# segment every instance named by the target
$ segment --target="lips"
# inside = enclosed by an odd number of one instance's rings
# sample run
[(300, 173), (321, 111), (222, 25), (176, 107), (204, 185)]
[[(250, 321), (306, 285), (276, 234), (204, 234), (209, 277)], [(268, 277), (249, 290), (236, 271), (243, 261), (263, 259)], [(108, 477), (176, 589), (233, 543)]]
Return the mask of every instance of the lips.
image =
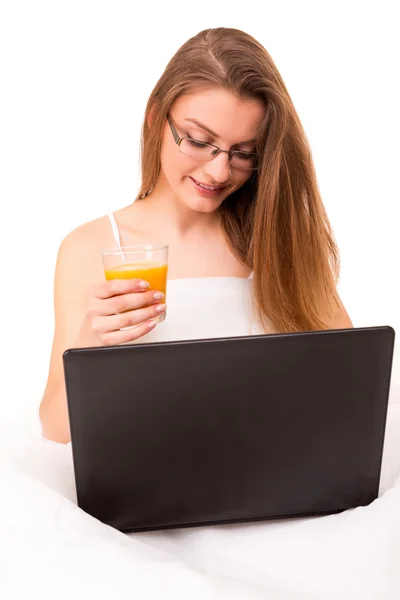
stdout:
[(201, 185), (200, 186), (210, 190), (214, 191), (218, 189), (224, 189), (225, 186), (211, 186), (198, 181), (194, 179), (193, 179), (197, 185)]
[(192, 181), (195, 188), (200, 194), (208, 196), (217, 196), (221, 194), (226, 188), (228, 186), (211, 186), (207, 184), (198, 181), (191, 177), (190, 178)]

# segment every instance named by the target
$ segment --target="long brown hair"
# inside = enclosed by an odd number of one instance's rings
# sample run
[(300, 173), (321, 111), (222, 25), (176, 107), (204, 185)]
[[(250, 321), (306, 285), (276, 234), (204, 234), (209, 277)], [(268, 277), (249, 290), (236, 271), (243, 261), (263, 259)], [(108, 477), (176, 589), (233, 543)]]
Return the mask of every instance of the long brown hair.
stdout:
[[(236, 29), (216, 28), (203, 31), (187, 41), (171, 59), (149, 98), (143, 125), (141, 146), (142, 182), (138, 197), (145, 197), (155, 185), (160, 172), (161, 141), (167, 115), (177, 98), (196, 89), (211, 86), (219, 86), (232, 92), (240, 97), (261, 99), (265, 107), (265, 114), (257, 144), (259, 159), (258, 170), (243, 186), (226, 199), (220, 207), (223, 230), (237, 257), (254, 272), (253, 297), (257, 317), (264, 329), (286, 332), (327, 329), (326, 320), (331, 318), (338, 303), (336, 287), (339, 270), (339, 256), (330, 225), (321, 199), (310, 149), (305, 133), (285, 85), (272, 59), (264, 47), (248, 34)], [(151, 128), (147, 123), (151, 111)]]

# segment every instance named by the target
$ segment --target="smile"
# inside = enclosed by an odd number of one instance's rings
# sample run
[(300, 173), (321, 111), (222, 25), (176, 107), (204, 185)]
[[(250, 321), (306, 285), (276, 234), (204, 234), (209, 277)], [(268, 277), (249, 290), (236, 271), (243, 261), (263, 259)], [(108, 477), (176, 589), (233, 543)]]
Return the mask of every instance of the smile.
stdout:
[(215, 196), (220, 194), (226, 187), (227, 186), (218, 186), (220, 187), (206, 185), (194, 179), (194, 178), (190, 177), (197, 191), (206, 195), (210, 195)]
[(196, 180), (194, 180), (196, 184), (204, 188), (205, 189), (212, 190), (223, 189), (223, 187), (218, 187), (208, 186), (199, 182)]

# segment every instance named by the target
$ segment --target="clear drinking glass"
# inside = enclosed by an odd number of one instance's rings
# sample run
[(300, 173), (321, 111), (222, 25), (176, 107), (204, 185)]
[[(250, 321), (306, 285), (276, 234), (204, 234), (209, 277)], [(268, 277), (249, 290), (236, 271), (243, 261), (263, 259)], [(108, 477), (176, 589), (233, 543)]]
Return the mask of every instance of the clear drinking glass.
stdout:
[[(118, 279), (129, 279), (133, 278), (142, 279), (148, 282), (151, 290), (160, 291), (164, 294), (164, 298), (163, 302), (166, 302), (166, 295), (168, 264), (168, 245), (155, 245), (147, 244), (103, 250), (102, 255), (102, 260), (105, 276), (107, 280)], [(156, 318), (160, 322), (165, 319), (165, 312)]]

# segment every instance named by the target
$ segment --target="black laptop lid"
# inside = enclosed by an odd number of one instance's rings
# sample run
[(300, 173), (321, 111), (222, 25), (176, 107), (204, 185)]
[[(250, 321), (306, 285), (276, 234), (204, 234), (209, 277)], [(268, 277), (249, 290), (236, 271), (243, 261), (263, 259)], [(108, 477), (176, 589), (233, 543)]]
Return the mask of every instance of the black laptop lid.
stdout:
[(84, 510), (104, 522), (124, 531), (243, 521), (328, 513), (370, 503), (378, 493), (395, 332), (389, 327), (372, 328), (95, 348), (68, 350), (63, 354), (78, 504)]

